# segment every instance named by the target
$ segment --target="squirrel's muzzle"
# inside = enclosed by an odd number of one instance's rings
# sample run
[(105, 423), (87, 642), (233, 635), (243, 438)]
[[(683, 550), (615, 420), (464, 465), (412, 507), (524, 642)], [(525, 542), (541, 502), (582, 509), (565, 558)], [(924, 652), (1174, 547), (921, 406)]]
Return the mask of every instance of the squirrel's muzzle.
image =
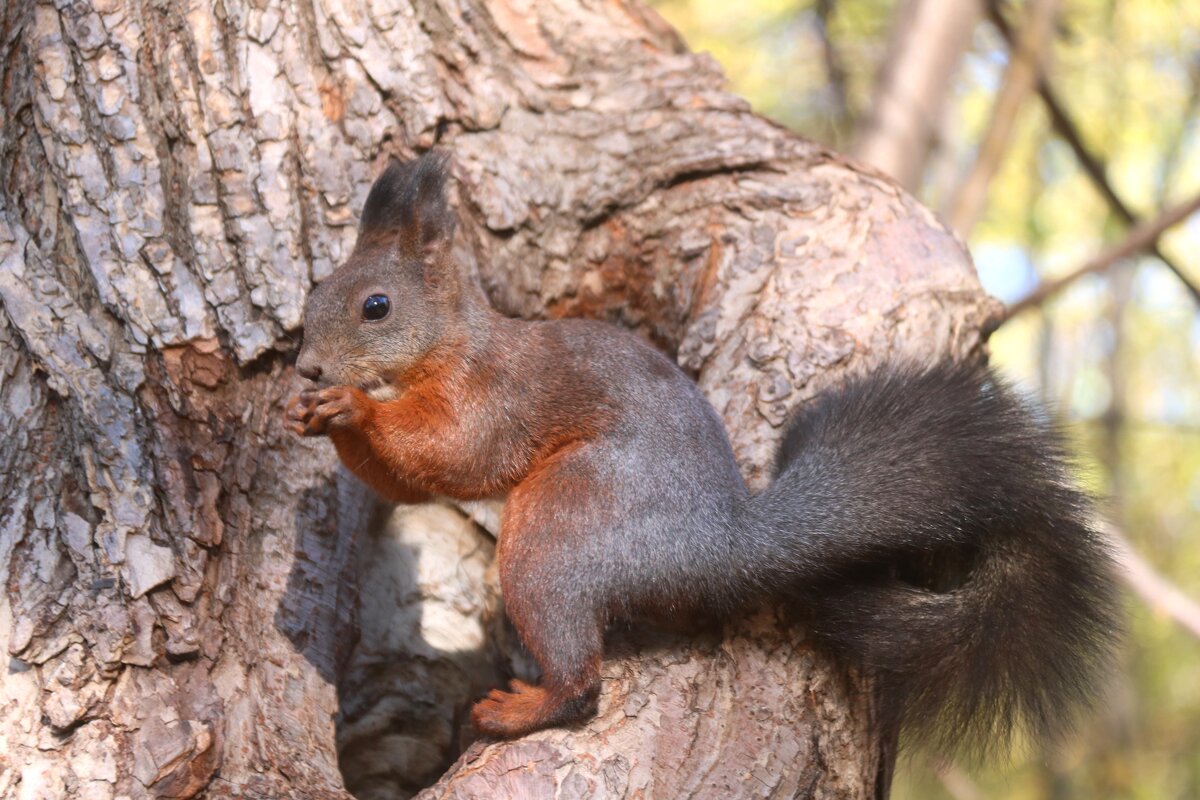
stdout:
[(299, 374), (308, 379), (314, 382), (319, 382), (322, 376), (323, 370), (310, 350), (303, 348), (296, 363), (296, 369)]

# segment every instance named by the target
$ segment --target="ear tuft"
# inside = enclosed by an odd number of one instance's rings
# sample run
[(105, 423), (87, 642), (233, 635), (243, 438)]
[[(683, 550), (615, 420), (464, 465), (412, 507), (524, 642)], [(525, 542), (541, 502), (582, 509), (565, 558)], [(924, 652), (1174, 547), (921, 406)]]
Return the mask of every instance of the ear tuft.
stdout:
[(393, 238), (400, 238), (405, 245), (426, 250), (452, 237), (456, 221), (446, 199), (446, 184), (449, 173), (449, 155), (442, 151), (432, 151), (410, 161), (393, 160), (372, 186), (361, 214), (358, 237), (359, 241)]

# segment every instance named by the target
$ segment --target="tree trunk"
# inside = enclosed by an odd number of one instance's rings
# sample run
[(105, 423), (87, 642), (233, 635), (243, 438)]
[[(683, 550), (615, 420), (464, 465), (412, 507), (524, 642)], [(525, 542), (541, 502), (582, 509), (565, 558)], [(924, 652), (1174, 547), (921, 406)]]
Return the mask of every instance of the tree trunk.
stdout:
[(895, 179), (905, 189), (916, 192), (920, 185), (958, 65), (970, 45), (972, 33), (984, 11), (984, 0), (902, 0), (895, 10), (885, 58), (878, 71), (870, 108), (857, 135), (853, 151), (855, 156)]
[(1017, 130), (1017, 124), (1027, 99), (1033, 95), (1040, 78), (1047, 74), (1048, 62), (1052, 54), (1059, 6), (1058, 0), (1029, 0), (1024, 9), (1024, 20), (993, 103), (988, 124), (979, 140), (976, 157), (953, 196), (943, 202), (943, 218), (960, 237), (966, 241), (986, 210), (990, 184), (999, 170)]
[[(962, 245), (894, 185), (757, 117), (725, 90), (714, 62), (688, 53), (656, 15), (633, 3), (495, 1), (130, 3), (9, 0), (0, 23), (0, 560), (8, 569), (0, 606), (0, 638), (7, 661), (0, 696), (0, 796), (25, 798), (260, 797), (395, 797), (428, 784), (457, 748), (456, 716), (477, 691), (522, 667), (488, 593), (489, 540), (466, 516), (494, 528), (495, 509), (433, 506), (391, 520), (337, 464), (329, 443), (284, 435), (281, 403), (300, 386), (291, 369), (307, 290), (347, 255), (364, 192), (386, 157), (442, 143), (453, 152), (462, 220), (459, 249), (499, 308), (515, 315), (597, 315), (635, 328), (679, 359), (723, 415), (748, 481), (759, 488), (787, 410), (853, 371), (907, 352), (924, 358), (979, 349), (982, 327), (997, 308), (981, 293)], [(429, 796), (866, 797), (888, 776), (888, 744), (872, 726), (869, 682), (811, 650), (801, 631), (766, 612), (725, 632), (666, 637), (644, 632), (613, 646), (598, 720), (507, 744), (474, 745)]]

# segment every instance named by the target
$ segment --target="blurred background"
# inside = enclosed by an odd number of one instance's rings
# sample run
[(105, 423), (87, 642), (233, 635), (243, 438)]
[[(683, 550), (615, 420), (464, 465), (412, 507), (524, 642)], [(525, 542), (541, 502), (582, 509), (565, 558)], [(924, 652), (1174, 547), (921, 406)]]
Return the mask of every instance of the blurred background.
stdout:
[(991, 338), (993, 361), (1025, 389), (1059, 410), (1069, 424), (1085, 481), (1103, 497), (1114, 534), (1126, 547), (1130, 632), (1120, 674), (1085, 729), (1058, 753), (1019, 752), (1010, 765), (981, 769), (965, 764), (936, 764), (924, 753), (902, 763), (895, 798), (922, 798), (1200, 798), (1200, 524), (1200, 212), (1200, 72), (1200, 0), (702, 0), (661, 0), (653, 4), (696, 51), (706, 51), (724, 66), (734, 89), (760, 112), (814, 140), (858, 157), (896, 178), (968, 242), (985, 288), (1008, 305), (1011, 313)]

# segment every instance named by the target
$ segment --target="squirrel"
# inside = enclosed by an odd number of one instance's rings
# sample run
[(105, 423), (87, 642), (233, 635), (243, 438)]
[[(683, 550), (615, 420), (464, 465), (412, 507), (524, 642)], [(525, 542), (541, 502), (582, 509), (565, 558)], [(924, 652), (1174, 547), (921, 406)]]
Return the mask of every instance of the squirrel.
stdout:
[(496, 312), (451, 254), (456, 218), (447, 199), (448, 156), (437, 152), (388, 166), (369, 191), (349, 259), (315, 287), (306, 305), (297, 371), (315, 384), (286, 405), (285, 426), (301, 436), (328, 436), (345, 466), (384, 499), (412, 503), (433, 496), (473, 499), (507, 496), (497, 552), (505, 611), (542, 673), (538, 685), (513, 680), (509, 691), (494, 690), (472, 707), (473, 724), (485, 736), (508, 738), (585, 719), (597, 708), (605, 631), (616, 623), (707, 615), (719, 619), (762, 603), (783, 600), (804, 607), (816, 638), (876, 676), (885, 724), (921, 735), (950, 751), (969, 741), (990, 745), (1021, 727), (1044, 739), (1057, 739), (1093, 701), (1120, 628), (1110, 547), (1089, 524), (1090, 500), (1071, 483), (1061, 434), (990, 369), (976, 362), (893, 366), (853, 379), (801, 407), (785, 428), (770, 487), (751, 495), (742, 479), (722, 420), (678, 365), (633, 333), (604, 322), (578, 319), (526, 321)]

